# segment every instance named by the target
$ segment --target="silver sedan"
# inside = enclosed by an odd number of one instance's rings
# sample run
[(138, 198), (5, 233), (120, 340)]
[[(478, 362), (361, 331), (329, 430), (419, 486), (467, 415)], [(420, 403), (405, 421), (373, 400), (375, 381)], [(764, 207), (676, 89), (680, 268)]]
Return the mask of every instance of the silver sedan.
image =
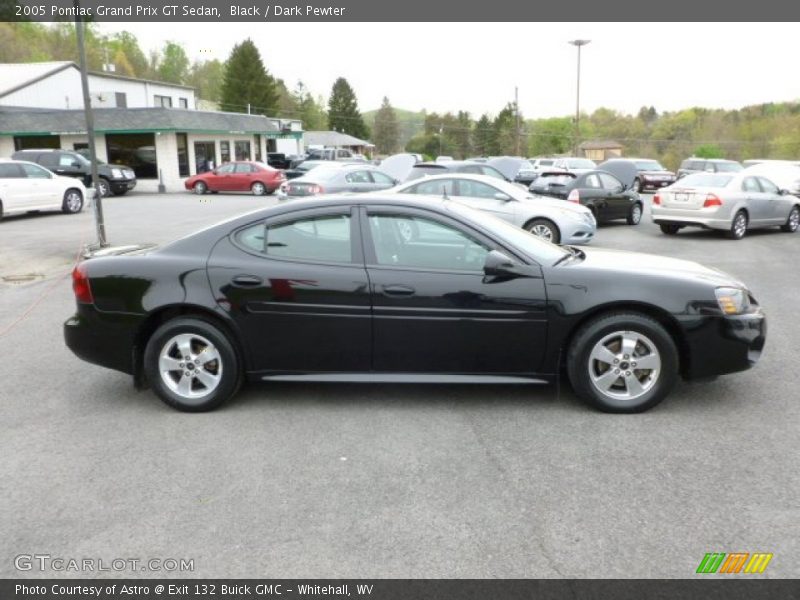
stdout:
[(800, 200), (765, 177), (742, 171), (737, 173), (697, 173), (684, 177), (674, 184), (662, 189), (653, 197), (651, 214), (653, 222), (659, 225), (663, 233), (674, 236), (682, 227), (693, 226), (726, 231), (731, 239), (742, 239), (749, 229), (779, 226), (786, 232), (795, 232), (800, 224)]
[(324, 194), (347, 193), (358, 193), (385, 190), (395, 185), (399, 182), (375, 166), (364, 164), (344, 164), (333, 162), (315, 167), (304, 176), (289, 181), (281, 186), (278, 197), (282, 199), (306, 197)]
[(592, 240), (596, 231), (596, 221), (590, 210), (579, 204), (564, 200), (535, 196), (521, 186), (484, 175), (457, 174), (431, 176), (400, 185), (390, 191), (401, 193), (421, 194), (449, 198), (499, 217), (553, 243), (576, 244), (586, 244)]

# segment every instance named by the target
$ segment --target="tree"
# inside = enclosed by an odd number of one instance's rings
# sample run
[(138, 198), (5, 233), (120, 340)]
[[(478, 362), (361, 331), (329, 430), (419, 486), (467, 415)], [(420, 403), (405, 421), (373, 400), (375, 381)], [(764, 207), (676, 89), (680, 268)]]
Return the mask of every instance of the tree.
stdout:
[(148, 61), (144, 53), (139, 46), (137, 38), (129, 32), (124, 31), (115, 34), (106, 39), (105, 43), (110, 51), (114, 63), (118, 69), (122, 68), (126, 71), (128, 67), (133, 71), (131, 75), (135, 77), (146, 78), (154, 76), (149, 71)]
[(512, 103), (508, 103), (495, 119), (492, 125), (494, 132), (494, 138), (489, 149), (491, 155), (512, 155), (516, 154), (516, 146), (518, 133), (516, 123), (516, 106)]
[(725, 156), (724, 152), (719, 146), (711, 144), (705, 144), (695, 148), (693, 155), (702, 158), (712, 159), (715, 158), (724, 158)]
[(234, 47), (226, 64), (225, 74), (221, 92), (221, 110), (233, 112), (246, 112), (249, 104), (251, 112), (258, 114), (275, 114), (278, 107), (278, 95), (274, 79), (270, 76), (265, 68), (258, 50), (253, 42), (249, 38)]
[(183, 84), (187, 80), (189, 73), (189, 60), (182, 46), (174, 42), (168, 41), (163, 48), (156, 72), (157, 78), (162, 81), (179, 84)]
[(495, 136), (491, 121), (488, 114), (484, 113), (477, 122), (472, 132), (472, 145), (474, 152), (481, 156), (488, 156), (495, 143), (494, 138)]
[(396, 151), (398, 144), (398, 125), (395, 113), (387, 97), (384, 97), (380, 108), (375, 116), (373, 135), (373, 141), (376, 146), (377, 152), (381, 154), (392, 154)]
[(346, 79), (339, 77), (333, 85), (328, 105), (328, 124), (330, 129), (351, 135), (360, 139), (366, 140), (369, 136), (369, 131), (358, 108), (357, 100), (354, 92)]
[(196, 61), (192, 66), (186, 83), (196, 89), (197, 97), (206, 100), (213, 102), (220, 102), (221, 94), (226, 68), (224, 63), (216, 59), (208, 61)]

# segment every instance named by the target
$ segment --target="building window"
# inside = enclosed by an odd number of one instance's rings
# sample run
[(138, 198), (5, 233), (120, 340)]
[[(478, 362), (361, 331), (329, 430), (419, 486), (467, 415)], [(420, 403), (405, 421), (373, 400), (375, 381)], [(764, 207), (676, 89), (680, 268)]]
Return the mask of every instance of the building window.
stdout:
[(249, 141), (238, 140), (240, 141), (235, 141), (235, 159), (238, 161), (247, 161), (251, 160), (251, 145)]
[(183, 109), (188, 109), (188, 99), (184, 98), (179, 98), (179, 107)]
[(126, 165), (132, 168), (138, 178), (147, 179), (154, 179), (158, 177), (158, 168), (155, 144), (155, 136), (152, 132), (142, 134), (106, 134), (106, 139), (108, 162), (112, 164)]
[(14, 136), (14, 143), (15, 151), (30, 149), (50, 148), (57, 149), (61, 147), (60, 140), (60, 136), (56, 135), (50, 135), (46, 136)]
[(276, 139), (272, 138), (268, 138), (266, 141), (267, 147), (267, 152), (277, 152), (277, 143)]
[(127, 108), (127, 97), (126, 93), (116, 92), (115, 97), (116, 102), (115, 103), (116, 107), (123, 108)]
[(169, 96), (154, 95), (154, 106), (159, 107), (172, 107), (172, 98)]
[(227, 141), (220, 141), (220, 152), (221, 164), (229, 163), (231, 159), (230, 150), (230, 143)]
[(177, 154), (179, 170), (179, 175), (182, 177), (189, 177), (189, 164), (188, 149), (187, 134), (183, 133), (176, 133), (177, 150)]

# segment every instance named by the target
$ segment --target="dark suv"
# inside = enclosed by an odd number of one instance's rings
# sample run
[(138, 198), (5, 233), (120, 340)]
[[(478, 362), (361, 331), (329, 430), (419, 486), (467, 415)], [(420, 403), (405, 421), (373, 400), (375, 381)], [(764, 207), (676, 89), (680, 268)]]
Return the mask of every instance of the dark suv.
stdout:
[[(23, 160), (36, 163), (60, 175), (80, 178), (86, 187), (92, 187), (91, 168), (91, 162), (76, 151), (52, 149), (29, 149), (16, 152), (11, 157), (16, 160)], [(112, 193), (116, 195), (122, 195), (136, 187), (137, 181), (134, 171), (129, 167), (121, 165), (111, 165), (98, 161), (97, 169), (98, 173), (98, 179), (97, 192), (102, 196), (107, 196)]]
[(677, 172), (677, 178), (679, 179), (692, 173), (701, 172), (708, 172), (712, 173), (723, 172), (737, 172), (743, 169), (742, 165), (735, 161), (723, 159), (708, 159), (692, 157), (682, 162)]

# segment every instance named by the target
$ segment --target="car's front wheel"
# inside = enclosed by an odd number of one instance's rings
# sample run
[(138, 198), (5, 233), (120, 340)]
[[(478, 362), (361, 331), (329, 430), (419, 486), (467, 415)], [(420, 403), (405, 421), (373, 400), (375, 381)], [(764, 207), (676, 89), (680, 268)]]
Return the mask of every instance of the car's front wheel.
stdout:
[(62, 207), (62, 211), (67, 214), (74, 214), (80, 212), (83, 206), (83, 194), (78, 190), (73, 188), (66, 191), (63, 198)]
[(638, 225), (641, 221), (643, 209), (641, 203), (636, 202), (632, 205), (626, 220), (629, 225)]
[(648, 410), (662, 401), (677, 381), (679, 361), (675, 342), (663, 326), (654, 319), (638, 313), (619, 312), (604, 315), (594, 319), (581, 328), (574, 337), (567, 354), (567, 367), (570, 380), (578, 396), (599, 410), (617, 413), (634, 413)]
[(794, 206), (791, 210), (787, 219), (786, 223), (781, 226), (781, 229), (786, 232), (792, 233), (796, 231), (800, 225), (800, 207)]
[(194, 184), (193, 189), (194, 193), (198, 195), (202, 195), (206, 193), (208, 189), (207, 185), (203, 182), (199, 181)]
[(533, 220), (526, 225), (525, 229), (531, 233), (539, 237), (555, 244), (560, 243), (560, 232), (557, 226), (550, 220), (542, 218), (538, 218)]
[(156, 394), (167, 404), (181, 411), (198, 412), (212, 410), (236, 393), (241, 383), (241, 369), (236, 353), (230, 340), (216, 325), (198, 318), (182, 317), (167, 322), (159, 327), (150, 338), (145, 349), (143, 365), (146, 377)]

